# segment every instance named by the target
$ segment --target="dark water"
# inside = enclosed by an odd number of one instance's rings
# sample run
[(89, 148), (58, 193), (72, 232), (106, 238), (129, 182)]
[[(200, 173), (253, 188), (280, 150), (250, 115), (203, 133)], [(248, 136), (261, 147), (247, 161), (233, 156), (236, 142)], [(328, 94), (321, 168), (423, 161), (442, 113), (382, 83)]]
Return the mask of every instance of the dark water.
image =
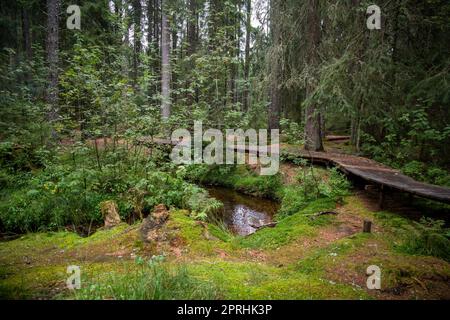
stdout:
[(225, 188), (211, 187), (207, 188), (210, 195), (220, 201), (224, 204), (224, 210), (222, 220), (231, 232), (238, 235), (245, 236), (254, 233), (257, 229), (257, 227), (273, 222), (273, 218), (279, 208), (278, 203), (270, 200), (247, 196), (242, 194)]

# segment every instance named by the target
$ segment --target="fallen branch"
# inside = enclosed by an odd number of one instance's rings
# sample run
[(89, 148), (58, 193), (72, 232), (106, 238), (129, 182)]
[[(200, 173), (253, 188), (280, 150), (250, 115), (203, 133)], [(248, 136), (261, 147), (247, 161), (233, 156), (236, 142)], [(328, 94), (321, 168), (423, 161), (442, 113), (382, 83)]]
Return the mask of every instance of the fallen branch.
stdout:
[(269, 227), (269, 228), (273, 228), (277, 226), (278, 222), (271, 222), (273, 223), (264, 224), (266, 225), (257, 226), (250, 224), (251, 227), (257, 230), (261, 230), (261, 229)]
[(312, 220), (316, 220), (315, 219), (321, 216), (328, 215), (338, 215), (338, 213), (333, 211), (326, 211), (322, 212), (316, 213), (310, 216), (311, 221)]

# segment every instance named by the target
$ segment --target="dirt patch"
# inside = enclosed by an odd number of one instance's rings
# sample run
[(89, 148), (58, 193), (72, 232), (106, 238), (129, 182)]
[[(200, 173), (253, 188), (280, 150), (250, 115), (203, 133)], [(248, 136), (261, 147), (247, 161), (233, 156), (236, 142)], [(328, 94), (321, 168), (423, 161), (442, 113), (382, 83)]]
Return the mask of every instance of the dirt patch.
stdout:
[(313, 250), (315, 250), (326, 247), (334, 242), (358, 233), (362, 230), (363, 219), (349, 215), (350, 214), (338, 214), (335, 221), (332, 225), (321, 228), (316, 236), (307, 238), (301, 238), (286, 246), (265, 254), (262, 251), (259, 256), (265, 261), (277, 266), (284, 266), (296, 262), (304, 257)]
[(293, 164), (285, 162), (281, 162), (283, 163), (280, 163), (280, 170), (282, 178), (283, 183), (286, 184), (293, 184), (297, 182), (296, 178), (299, 168), (299, 167)]

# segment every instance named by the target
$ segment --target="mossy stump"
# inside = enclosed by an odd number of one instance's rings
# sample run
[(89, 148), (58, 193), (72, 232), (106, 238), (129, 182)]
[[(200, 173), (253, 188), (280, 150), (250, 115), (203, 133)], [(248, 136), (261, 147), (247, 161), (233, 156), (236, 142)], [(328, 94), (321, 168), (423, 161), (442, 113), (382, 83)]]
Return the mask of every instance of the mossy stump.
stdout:
[(115, 227), (121, 223), (121, 220), (117, 203), (114, 201), (105, 201), (100, 204), (102, 215), (104, 219), (104, 228), (106, 229), (110, 229)]

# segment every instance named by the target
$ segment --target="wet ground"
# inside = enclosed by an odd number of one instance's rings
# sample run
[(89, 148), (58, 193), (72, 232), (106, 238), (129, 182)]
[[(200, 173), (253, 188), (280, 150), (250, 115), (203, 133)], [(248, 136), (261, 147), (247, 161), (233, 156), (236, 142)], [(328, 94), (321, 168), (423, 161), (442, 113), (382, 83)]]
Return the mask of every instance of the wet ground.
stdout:
[(221, 219), (228, 229), (236, 235), (247, 236), (257, 231), (261, 226), (272, 223), (273, 219), (279, 208), (278, 203), (270, 200), (248, 196), (225, 188), (213, 187), (207, 187), (208, 191), (211, 197), (213, 197), (220, 201), (225, 205)]

